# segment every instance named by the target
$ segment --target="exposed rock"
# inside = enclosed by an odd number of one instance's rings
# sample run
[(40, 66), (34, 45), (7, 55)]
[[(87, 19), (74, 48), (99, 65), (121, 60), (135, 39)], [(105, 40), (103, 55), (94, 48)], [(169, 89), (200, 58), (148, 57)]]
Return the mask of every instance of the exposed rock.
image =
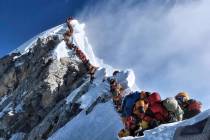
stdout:
[[(23, 133), (25, 138), (25, 139), (34, 140), (46, 139), (54, 132), (70, 120), (81, 111), (78, 103), (66, 104), (65, 98), (75, 89), (90, 77), (86, 75), (86, 70), (83, 63), (77, 59), (72, 59), (71, 57), (65, 58), (61, 58), (60, 60), (54, 59), (52, 51), (61, 41), (58, 37), (52, 37), (51, 39), (44, 42), (39, 39), (33, 48), (32, 47), (28, 53), (22, 55), (18, 54), (12, 54), (0, 59), (0, 113), (0, 137), (7, 139), (11, 138), (13, 134)], [(73, 54), (72, 57), (76, 57)]]

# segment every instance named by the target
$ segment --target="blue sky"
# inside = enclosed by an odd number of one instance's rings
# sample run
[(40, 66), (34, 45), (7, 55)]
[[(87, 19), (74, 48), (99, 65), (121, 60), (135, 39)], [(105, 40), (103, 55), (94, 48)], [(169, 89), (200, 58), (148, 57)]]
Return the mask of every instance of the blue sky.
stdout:
[(74, 16), (80, 11), (81, 11), (86, 4), (91, 2), (91, 0), (0, 0), (0, 57), (6, 54), (20, 45), (32, 37), (41, 32), (52, 27), (63, 23), (68, 16)]

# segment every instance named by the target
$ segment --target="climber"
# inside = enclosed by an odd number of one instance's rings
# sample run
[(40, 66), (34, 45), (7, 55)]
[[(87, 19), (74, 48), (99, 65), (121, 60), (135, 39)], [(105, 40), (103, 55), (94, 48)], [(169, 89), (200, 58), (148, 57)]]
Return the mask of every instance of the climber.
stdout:
[(114, 97), (115, 96), (121, 95), (124, 89), (123, 88), (118, 82), (117, 84), (117, 81), (113, 79), (111, 79), (110, 82), (110, 91)]
[(66, 44), (69, 49), (73, 49), (74, 47), (75, 46), (71, 43), (66, 43)]
[(116, 76), (119, 72), (120, 71), (116, 70), (113, 72), (113, 76)]
[(151, 93), (149, 92), (141, 91), (140, 95), (140, 99), (136, 102), (134, 107), (133, 110), (133, 114), (139, 117), (139, 118), (143, 118), (142, 117), (146, 111), (148, 107), (148, 97), (149, 97)]
[(140, 118), (141, 118), (141, 114), (144, 114), (147, 109), (148, 105), (148, 104), (145, 103), (144, 100), (141, 99), (137, 101), (134, 106), (133, 110), (133, 114), (134, 114)]
[(136, 118), (138, 118), (139, 122), (138, 120), (137, 129), (135, 131), (135, 135), (137, 136), (141, 136), (143, 135), (143, 131), (149, 128), (148, 123), (148, 122), (143, 120), (142, 118), (143, 118), (148, 107), (148, 105), (143, 99), (139, 99), (135, 104), (134, 108), (133, 109), (133, 113)]
[(86, 68), (88, 72), (89, 75), (90, 73), (90, 79), (91, 83), (95, 78), (94, 75), (98, 68), (92, 65), (88, 59), (86, 62), (83, 62), (86, 67)]
[(67, 18), (66, 22), (68, 22), (74, 19), (71, 15), (69, 18)]
[(119, 139), (120, 138), (125, 137), (130, 135), (129, 131), (125, 129), (121, 129), (119, 133), (118, 134)]
[(84, 53), (77, 47), (75, 50), (76, 54), (79, 58), (84, 64), (87, 62), (87, 59)]
[(178, 102), (178, 103), (184, 112), (183, 120), (184, 119), (188, 119), (200, 113), (200, 111), (201, 113), (202, 103), (196, 100), (192, 99), (191, 100), (187, 92), (181, 92), (179, 93), (175, 96), (175, 98)]
[(64, 41), (67, 42), (69, 41), (69, 39), (71, 36), (72, 35), (69, 30), (65, 32), (63, 36), (64, 37)]
[(130, 70), (122, 71), (115, 70), (113, 73), (113, 76), (111, 78), (115, 79), (116, 81), (122, 85), (124, 89), (132, 88), (135, 82), (135, 77), (133, 71)]
[(160, 124), (167, 123), (168, 121), (168, 113), (164, 106), (163, 106), (161, 102), (161, 98), (159, 94), (160, 93), (154, 92), (150, 95), (149, 94), (148, 101), (148, 107), (144, 115), (141, 119), (146, 122), (148, 123), (148, 129), (151, 129), (156, 127), (160, 125)]
[(133, 113), (133, 108), (135, 104), (140, 98), (140, 92), (137, 91), (133, 93), (128, 94), (130, 95), (125, 96), (124, 100), (123, 98), (122, 109), (122, 117), (128, 117), (132, 115)]
[(122, 98), (123, 89), (121, 85), (120, 84), (115, 81), (117, 80), (111, 79), (110, 82), (110, 91), (112, 94), (113, 100), (116, 110), (120, 113), (121, 112)]
[(168, 122), (174, 122), (181, 121), (183, 119), (183, 115), (184, 113), (180, 106), (179, 105), (176, 99), (174, 98), (166, 98), (166, 99), (162, 101), (163, 105), (167, 110), (169, 115), (169, 119)]
[(124, 126), (125, 124), (125, 129), (129, 131), (130, 136), (135, 136), (136, 134), (137, 129), (138, 131), (139, 125), (138, 127), (139, 121), (139, 119), (137, 117), (133, 116), (128, 116), (130, 117), (126, 117), (124, 121), (125, 121)]
[(73, 27), (71, 25), (71, 21), (74, 19), (71, 17), (69, 17), (66, 21), (69, 31), (70, 37), (73, 33)]

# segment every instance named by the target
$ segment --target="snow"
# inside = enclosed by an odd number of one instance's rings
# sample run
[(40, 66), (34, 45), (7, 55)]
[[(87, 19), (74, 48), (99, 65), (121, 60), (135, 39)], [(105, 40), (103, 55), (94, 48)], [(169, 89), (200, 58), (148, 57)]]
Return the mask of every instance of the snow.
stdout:
[(81, 104), (80, 108), (85, 109), (86, 109), (92, 105), (93, 103), (94, 102), (95, 102), (98, 97), (103, 97), (103, 96), (108, 94), (109, 89), (109, 85), (108, 82), (104, 81), (106, 82), (102, 82), (100, 85), (93, 87), (91, 87), (90, 91), (89, 91), (81, 97), (78, 101), (78, 103), (82, 103)]
[(16, 133), (14, 134), (13, 134), (11, 138), (8, 140), (23, 140), (25, 136), (25, 133)]
[(97, 70), (94, 75), (95, 79), (94, 78), (93, 84), (97, 85), (97, 84), (101, 83), (104, 79), (104, 78), (106, 75), (106, 69), (104, 68), (101, 68), (97, 69)]
[(90, 87), (89, 91), (82, 96), (81, 97), (77, 102), (81, 104), (80, 108), (85, 109), (86, 109), (92, 105), (93, 103), (94, 102), (95, 102), (98, 97), (104, 97), (104, 96), (109, 94), (109, 91), (110, 87), (108, 82), (107, 81), (103, 81), (105, 76), (105, 70), (106, 69), (102, 68), (98, 70), (97, 69), (95, 76), (96, 76), (91, 86)]
[(0, 107), (8, 97), (9, 96), (4, 95), (6, 96), (1, 97), (0, 103)]
[(22, 104), (18, 104), (15, 108), (15, 113), (19, 113), (23, 112)]
[(1, 118), (7, 113), (12, 113), (9, 111), (12, 111), (12, 106), (11, 108), (12, 103), (9, 103), (0, 113), (0, 118)]
[(89, 83), (89, 81), (85, 81), (81, 86), (74, 90), (67, 96), (66, 100), (66, 104), (72, 103), (73, 101), (77, 95), (80, 90), (81, 92), (81, 89), (85, 86), (86, 86), (87, 83)]
[[(24, 62), (16, 62), (15, 65), (15, 67), (18, 67), (24, 64)], [(13, 57), (13, 59), (14, 59), (14, 58)]]
[(126, 69), (128, 70), (121, 71), (111, 78), (115, 79), (118, 83), (120, 83), (126, 90), (127, 88), (134, 89), (135, 85), (135, 75), (132, 69)]
[[(92, 105), (96, 100), (99, 97), (103, 97), (109, 93), (109, 91), (110, 87), (108, 82), (103, 80), (106, 74), (105, 72), (105, 68), (100, 68), (96, 71), (95, 76), (95, 78), (92, 83), (90, 87), (88, 92), (81, 96), (76, 102), (81, 104), (80, 108), (85, 109), (86, 109)], [(75, 99), (75, 97), (77, 97), (79, 91), (90, 82), (88, 81), (86, 81), (78, 88), (73, 91), (69, 95), (66, 99), (66, 104), (72, 103)]]
[(84, 111), (77, 115), (74, 119), (69, 122), (63, 127), (61, 128), (51, 136), (48, 140), (70, 140), (68, 139), (75, 140), (116, 140), (116, 136), (118, 132), (123, 126), (123, 124), (121, 123), (119, 115), (116, 112), (111, 102), (106, 102), (108, 103), (103, 103), (96, 106), (92, 112), (87, 115)]
[(14, 113), (11, 109), (8, 113), (9, 116), (13, 116), (14, 114)]
[(22, 97), (23, 97), (29, 92), (25, 91), (24, 91), (21, 96)]
[(13, 59), (14, 60), (18, 59), (20, 56), (14, 56)]
[(54, 51), (53, 54), (59, 61), (61, 59), (59, 58), (68, 57), (69, 57), (69, 54), (71, 50), (66, 47), (65, 41), (61, 41), (57, 46)]

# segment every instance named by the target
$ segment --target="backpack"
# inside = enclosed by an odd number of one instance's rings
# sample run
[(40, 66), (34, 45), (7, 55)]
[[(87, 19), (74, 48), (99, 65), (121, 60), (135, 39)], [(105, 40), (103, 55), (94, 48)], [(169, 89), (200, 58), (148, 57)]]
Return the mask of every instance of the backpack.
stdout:
[(161, 103), (162, 102), (158, 102), (156, 103), (155, 103), (151, 106), (148, 108), (151, 110), (152, 114), (151, 118), (152, 117), (157, 120), (161, 122), (167, 122), (168, 120), (168, 112), (165, 108)]
[(201, 111), (202, 106), (201, 102), (200, 102), (192, 99), (188, 101), (188, 110), (190, 111), (194, 110), (199, 111)]
[(161, 98), (159, 93), (155, 92), (153, 93), (148, 97), (148, 101), (150, 105), (153, 105), (154, 103), (161, 102)]
[(169, 111), (171, 112), (175, 112), (176, 111), (178, 107), (178, 102), (174, 99), (176, 98), (166, 98), (163, 102), (164, 107)]
[(166, 98), (163, 102), (163, 106), (166, 108), (169, 113), (169, 122), (173, 122), (180, 121), (183, 119), (183, 115), (184, 113), (180, 106), (179, 105), (176, 99), (174, 98)]
[(133, 112), (133, 108), (135, 104), (140, 98), (140, 94), (139, 92), (135, 92), (126, 96), (125, 97), (122, 104), (122, 117), (126, 117), (131, 116)]
[(125, 121), (125, 126), (128, 130), (129, 129), (134, 125), (135, 125), (136, 120), (135, 119), (134, 117), (130, 116), (126, 118)]

